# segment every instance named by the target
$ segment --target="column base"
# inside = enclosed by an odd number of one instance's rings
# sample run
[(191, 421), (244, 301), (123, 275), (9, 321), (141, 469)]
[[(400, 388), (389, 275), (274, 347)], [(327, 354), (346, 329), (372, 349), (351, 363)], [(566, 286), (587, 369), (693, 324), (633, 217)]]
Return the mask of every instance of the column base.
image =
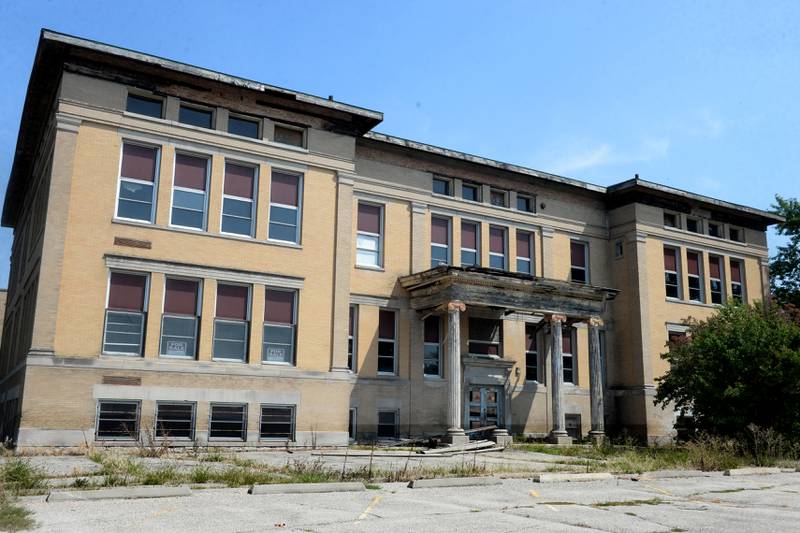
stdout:
[(443, 442), (449, 443), (454, 446), (463, 446), (469, 443), (469, 436), (460, 428), (451, 428), (447, 430), (447, 435), (443, 438)]
[(603, 431), (598, 431), (594, 430), (589, 432), (589, 439), (591, 440), (592, 444), (598, 446), (602, 445), (605, 441), (606, 437)]
[(564, 431), (554, 431), (549, 434), (547, 441), (551, 443), (560, 446), (572, 446), (573, 439)]
[(513, 441), (513, 439), (506, 429), (498, 428), (491, 433), (490, 440), (494, 441), (498, 447), (502, 447), (504, 448), (510, 445)]

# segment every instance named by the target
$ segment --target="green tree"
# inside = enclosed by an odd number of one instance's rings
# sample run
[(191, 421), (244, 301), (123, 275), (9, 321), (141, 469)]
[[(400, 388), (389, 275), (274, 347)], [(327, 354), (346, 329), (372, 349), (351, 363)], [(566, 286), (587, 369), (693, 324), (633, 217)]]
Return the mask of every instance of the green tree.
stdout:
[(778, 224), (776, 228), (779, 234), (788, 237), (789, 241), (786, 245), (778, 247), (778, 253), (770, 262), (771, 289), (779, 303), (800, 306), (800, 202), (796, 199), (785, 199), (776, 194), (776, 202), (773, 206), (773, 211), (785, 218), (785, 222)]
[(684, 341), (671, 344), (669, 351), (661, 356), (671, 364), (668, 372), (659, 380), (655, 403), (666, 406), (672, 401), (676, 407), (690, 409), (697, 428), (722, 435), (735, 435), (743, 433), (749, 424), (773, 429), (790, 438), (800, 438), (800, 327), (782, 310), (775, 306), (730, 304), (705, 321), (689, 320), (690, 336)]

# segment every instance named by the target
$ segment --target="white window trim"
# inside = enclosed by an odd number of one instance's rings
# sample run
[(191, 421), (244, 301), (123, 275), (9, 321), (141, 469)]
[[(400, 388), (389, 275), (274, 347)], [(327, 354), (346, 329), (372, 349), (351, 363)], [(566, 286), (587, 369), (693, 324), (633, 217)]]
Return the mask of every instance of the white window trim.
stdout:
[[(253, 286), (248, 284), (225, 282), (220, 283), (219, 280), (216, 285), (217, 290), (214, 293), (214, 298), (213, 307), (214, 311), (212, 337), (211, 341), (211, 355), (212, 361), (231, 362), (246, 364), (251, 356), (249, 342), (251, 331), (252, 315), (252, 296)], [(214, 345), (216, 338), (216, 324), (218, 320), (226, 322), (237, 323), (244, 323), (246, 327), (245, 353), (243, 359), (215, 357), (214, 352)], [(218, 288), (220, 284), (227, 285), (243, 286), (248, 288), (246, 311), (246, 320), (225, 318), (216, 316), (218, 293)]]
[[(271, 171), (293, 175), (298, 179), (297, 188), (298, 202), (297, 206), (283, 204), (272, 201), (272, 192), (271, 187), (272, 183), (270, 181), (270, 199), (268, 212), (267, 229), (267, 241), (270, 242), (297, 245), (301, 245), (302, 239), (302, 210), (303, 202), (304, 174), (296, 171), (273, 167)], [(272, 206), (296, 210), (296, 241), (291, 241), (269, 238), (269, 230), (272, 223)], [(282, 223), (276, 222), (279, 225), (286, 225)]]
[[(467, 266), (475, 266), (479, 267), (482, 265), (482, 261), (480, 249), (481, 243), (481, 230), (482, 226), (480, 222), (475, 221), (471, 220), (463, 220), (463, 218), (461, 222), (462, 226), (462, 235), (463, 233), (463, 224), (470, 224), (476, 226), (476, 244), (477, 248), (475, 249), (468, 248), (462, 245), (460, 249), (462, 253), (466, 251), (467, 252), (475, 253), (476, 259), (476, 264)], [(462, 266), (464, 266), (463, 262), (461, 262), (461, 257), (459, 257)], [(461, 241), (463, 244), (463, 239)]]
[[(169, 227), (176, 228), (197, 232), (207, 232), (207, 226), (209, 193), (211, 166), (211, 155), (181, 151), (175, 151), (173, 159), (173, 171), (171, 192), (169, 218)], [(201, 228), (199, 228), (172, 223), (172, 215), (175, 208), (174, 199), (174, 193), (176, 190), (198, 194), (203, 194), (204, 201), (203, 204), (203, 223)], [(206, 171), (205, 188), (202, 192), (196, 189), (176, 186), (175, 183), (176, 162), (178, 154), (198, 158), (206, 159)]]
[[(491, 257), (497, 257), (502, 256), (503, 260), (503, 266), (500, 270), (509, 271), (508, 258), (508, 239), (509, 235), (508, 228), (500, 226), (494, 225), (490, 225), (489, 232), (490, 230), (490, 236), (489, 259), (490, 257), (489, 266), (491, 268), (496, 268), (491, 266)], [(491, 252), (491, 232), (492, 228), (502, 229), (503, 235), (503, 241), (504, 241), (502, 254), (495, 252)]]
[(738, 282), (733, 281), (732, 276), (731, 277), (730, 288), (731, 286), (731, 298), (735, 298), (733, 288), (736, 284), (740, 287), (741, 299), (742, 304), (747, 302), (746, 285), (746, 281), (745, 264), (744, 260), (737, 258), (728, 258), (728, 267), (730, 270), (730, 264), (734, 261), (739, 263), (740, 279), (742, 280)]
[[(394, 325), (394, 338), (390, 339), (382, 337), (378, 336), (378, 343), (383, 342), (392, 342), (393, 348), (393, 352), (392, 356), (393, 362), (393, 371), (391, 372), (382, 371), (378, 370), (376, 374), (384, 376), (398, 376), (398, 332), (399, 312), (395, 309), (381, 309), (378, 311), (387, 311), (393, 313)], [(379, 314), (378, 329), (380, 333), (380, 316)], [(378, 344), (378, 358), (380, 358), (380, 349)]]
[[(117, 269), (109, 269), (107, 273), (106, 292), (105, 299), (103, 329), (103, 333), (101, 341), (100, 353), (103, 355), (108, 355), (128, 357), (144, 357), (145, 353), (145, 339), (146, 323), (148, 314), (151, 277), (150, 273), (146, 272)], [(142, 338), (142, 353), (138, 355), (122, 352), (106, 352), (104, 348), (106, 344), (107, 326), (107, 314), (109, 310), (108, 305), (110, 297), (110, 286), (111, 276), (113, 272), (124, 274), (136, 275), (145, 277), (144, 299), (143, 308), (140, 312), (144, 315), (141, 334)], [(133, 312), (131, 311), (118, 311), (121, 312)]]
[[(133, 141), (123, 138), (120, 144), (120, 153), (118, 169), (117, 173), (118, 177), (116, 190), (114, 220), (128, 221), (136, 223), (154, 224), (155, 222), (157, 207), (157, 193), (159, 184), (162, 147), (154, 144), (150, 144), (139, 141)], [(151, 201), (151, 213), (150, 220), (146, 221), (138, 219), (123, 217), (119, 215), (120, 190), (122, 181), (152, 186)], [(123, 154), (125, 144), (129, 144), (147, 148), (151, 148), (156, 150), (156, 156), (153, 182), (131, 178), (123, 177), (121, 172), (122, 168)]]
[[(165, 275), (164, 280), (162, 293), (161, 318), (159, 337), (159, 358), (169, 358), (185, 360), (195, 360), (199, 352), (199, 329), (201, 316), (203, 297), (203, 279), (184, 276)], [(197, 282), (198, 286), (196, 307), (195, 314), (192, 316), (196, 319), (195, 332), (195, 354), (192, 356), (183, 356), (163, 354), (161, 349), (162, 345), (163, 331), (163, 321), (164, 317), (188, 318), (193, 315), (182, 315), (167, 313), (165, 312), (166, 292), (166, 284), (168, 279), (183, 280)]]
[[(571, 338), (570, 342), (572, 351), (568, 353), (562, 351), (562, 374), (560, 377), (562, 383), (570, 385), (578, 386), (578, 373), (577, 360), (576, 347), (577, 337), (575, 328), (570, 325), (564, 324), (562, 332), (568, 331)], [(565, 381), (563, 375), (565, 366), (563, 363), (566, 358), (570, 358), (572, 365), (572, 381)]]
[[(687, 298), (689, 302), (706, 303), (705, 293), (704, 272), (704, 254), (700, 251), (692, 249), (686, 250), (687, 256)], [(688, 255), (690, 252), (698, 255), (698, 275), (690, 274), (688, 271)], [(688, 282), (694, 278), (698, 279), (699, 291), (699, 299), (693, 299), (691, 296), (691, 287)]]
[(679, 301), (683, 299), (682, 297), (683, 293), (682, 289), (681, 268), (681, 259), (680, 248), (671, 246), (665, 246), (664, 249), (668, 249), (673, 251), (675, 255), (676, 267), (676, 271), (668, 270), (664, 267), (664, 274), (668, 273), (675, 274), (677, 282), (677, 297), (672, 297), (666, 294), (666, 279), (664, 280), (665, 294), (666, 298), (669, 300)]
[[(261, 363), (267, 365), (290, 366), (296, 366), (297, 358), (297, 344), (298, 312), (299, 290), (276, 287), (268, 286), (264, 288), (265, 292), (268, 290), (291, 293), (293, 294), (292, 317), (292, 323), (289, 325), (282, 323), (269, 322), (264, 318), (262, 328), (262, 346)], [(266, 341), (263, 332), (266, 326), (286, 328), (291, 328), (293, 332), (291, 361), (287, 362), (279, 361), (264, 361), (264, 348)], [(266, 298), (265, 300), (265, 310), (266, 308)]]
[[(227, 195), (224, 193), (225, 182), (228, 173), (223, 170), (224, 176), (223, 175), (222, 201), (220, 207), (220, 220), (219, 218), (220, 229), (219, 234), (242, 238), (254, 238), (256, 229), (256, 211), (258, 187), (259, 175), (259, 166), (248, 163), (241, 163), (237, 161), (232, 161), (225, 160), (224, 164), (230, 163), (236, 165), (253, 169), (254, 173), (253, 190), (253, 198), (247, 199), (237, 196)], [(228, 216), (239, 219), (243, 217), (232, 215), (226, 215), (224, 212), (225, 199), (231, 199), (245, 202), (249, 201), (251, 205), (250, 210), (250, 217), (251, 229), (249, 235), (242, 234), (238, 233), (226, 232), (222, 230), (224, 217)]]
[[(709, 302), (713, 305), (724, 305), (727, 300), (725, 277), (725, 265), (723, 256), (715, 255), (708, 255), (709, 265)], [(719, 281), (720, 286), (721, 302), (717, 304), (713, 302), (713, 292), (711, 282), (716, 280)], [(710, 261), (714, 258), (718, 261), (720, 273), (720, 278), (715, 278), (711, 276)]]
[[(431, 215), (431, 228), (433, 225), (433, 219), (445, 220), (447, 223), (447, 238), (448, 244), (445, 245), (431, 241), (431, 249), (436, 248), (444, 249), (446, 253), (446, 260), (445, 265), (453, 265), (451, 252), (452, 244), (452, 218), (435, 215)], [(431, 254), (431, 262), (433, 262), (433, 254)], [(435, 266), (440, 266), (443, 264), (441, 263)]]
[[(380, 234), (376, 234), (371, 232), (362, 231), (357, 229), (356, 234), (356, 257), (355, 266), (370, 269), (382, 269), (384, 262), (384, 240), (383, 236), (385, 232), (385, 204), (358, 200), (357, 206), (362, 203), (380, 208), (379, 221)], [(358, 236), (360, 235), (378, 239), (378, 264), (374, 265), (361, 263), (358, 262)], [(356, 209), (356, 228), (358, 228), (358, 209)], [(373, 253), (373, 250), (362, 249), (366, 252)]]
[[(528, 241), (529, 250), (531, 251), (530, 257), (524, 257), (517, 254), (516, 259), (515, 270), (519, 273), (523, 273), (531, 275), (535, 275), (534, 268), (533, 248), (534, 242), (532, 233), (524, 230), (517, 229), (515, 235), (516, 237), (519, 233), (523, 233), (527, 235)], [(520, 260), (527, 261), (530, 267), (528, 272), (523, 272), (519, 270), (518, 266)]]
[[(577, 238), (570, 238), (570, 248), (573, 243), (578, 243), (582, 245), (584, 253), (584, 267), (575, 266), (572, 264), (571, 253), (571, 247), (570, 250), (570, 282), (582, 283), (587, 285), (591, 283), (590, 272), (589, 242), (585, 240)], [(572, 269), (584, 270), (585, 280), (582, 282), (577, 282), (572, 279)]]

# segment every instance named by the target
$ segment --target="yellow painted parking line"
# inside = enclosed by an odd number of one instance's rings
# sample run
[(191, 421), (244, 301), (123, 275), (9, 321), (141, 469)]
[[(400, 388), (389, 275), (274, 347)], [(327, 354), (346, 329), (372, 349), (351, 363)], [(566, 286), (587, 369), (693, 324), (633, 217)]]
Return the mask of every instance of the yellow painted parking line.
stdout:
[(547, 507), (552, 510), (556, 512), (558, 512), (558, 509), (554, 506), (547, 504), (546, 505)]
[(536, 497), (540, 496), (539, 495), (535, 490), (530, 490), (530, 492), (531, 496)]
[(672, 492), (671, 494), (670, 492), (655, 486), (651, 485), (642, 485), (649, 488), (650, 488), (659, 492), (666, 495), (672, 496)]
[(382, 498), (382, 495), (376, 495), (372, 500), (365, 510), (359, 516), (356, 522), (360, 521), (366, 518), (373, 509), (375, 508)]

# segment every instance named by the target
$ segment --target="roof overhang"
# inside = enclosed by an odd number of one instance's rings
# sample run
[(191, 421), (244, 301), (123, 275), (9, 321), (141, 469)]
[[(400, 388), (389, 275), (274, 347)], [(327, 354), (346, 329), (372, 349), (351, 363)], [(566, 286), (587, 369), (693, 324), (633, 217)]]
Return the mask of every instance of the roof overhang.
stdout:
[(614, 299), (619, 291), (614, 289), (550, 279), (486, 268), (470, 267), (440, 266), (432, 269), (400, 278), (399, 283), (409, 294), (412, 309), (422, 311), (431, 309), (454, 300), (462, 301), (468, 306), (504, 309), (510, 312), (558, 313), (579, 317), (587, 317), (604, 313), (606, 302)]

